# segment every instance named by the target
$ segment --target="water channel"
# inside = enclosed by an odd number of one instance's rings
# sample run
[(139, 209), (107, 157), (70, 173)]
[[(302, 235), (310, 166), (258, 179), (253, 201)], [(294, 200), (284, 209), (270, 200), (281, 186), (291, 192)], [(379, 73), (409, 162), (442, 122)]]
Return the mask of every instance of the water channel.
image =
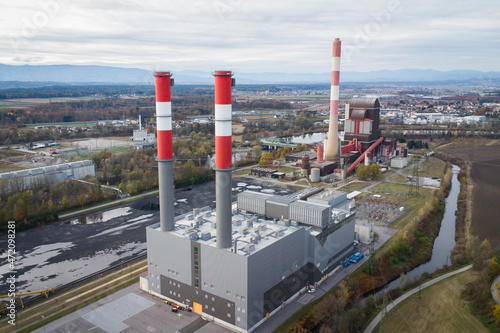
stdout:
[(451, 259), (450, 255), (452, 250), (455, 245), (455, 225), (458, 196), (460, 192), (460, 183), (457, 176), (461, 168), (452, 164), (452, 169), (453, 173), (450, 192), (446, 200), (445, 211), (438, 236), (435, 240), (433, 247), (431, 260), (417, 267), (405, 274), (405, 276), (392, 281), (386, 285), (386, 289), (389, 290), (397, 287), (401, 287), (405, 284), (420, 277), (424, 273), (431, 273), (445, 265), (451, 264)]

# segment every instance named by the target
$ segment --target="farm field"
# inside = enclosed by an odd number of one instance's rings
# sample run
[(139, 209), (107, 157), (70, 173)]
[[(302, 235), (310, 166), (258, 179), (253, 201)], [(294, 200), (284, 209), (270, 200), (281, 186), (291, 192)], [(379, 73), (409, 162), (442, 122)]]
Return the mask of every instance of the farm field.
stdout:
[[(466, 303), (460, 298), (460, 294), (464, 286), (473, 279), (475, 272), (469, 270), (465, 272), (449, 278), (421, 291), (421, 300), (417, 293), (391, 311), (382, 323), (383, 331), (390, 332), (489, 332), (478, 319), (473, 316), (468, 309)], [(380, 324), (373, 332), (379, 332), (381, 328)]]
[(485, 145), (482, 146), (451, 148), (444, 149), (444, 152), (464, 159), (467, 161), (472, 161), (472, 179), (475, 185), (473, 196), (473, 204), (471, 234), (479, 236), (480, 240), (488, 239), (491, 245), (500, 250), (500, 224), (497, 217), (500, 216), (500, 206), (497, 202), (500, 195), (500, 145)]

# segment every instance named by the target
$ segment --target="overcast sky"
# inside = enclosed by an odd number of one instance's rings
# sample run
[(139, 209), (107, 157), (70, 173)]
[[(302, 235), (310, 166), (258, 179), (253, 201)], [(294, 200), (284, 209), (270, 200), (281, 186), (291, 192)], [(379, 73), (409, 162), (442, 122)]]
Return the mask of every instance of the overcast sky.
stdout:
[(467, 69), (494, 71), (500, 70), (500, 2), (496, 0), (463, 1), (459, 0), (342, 0), (199, 0), (170, 0), (162, 1), (140, 0), (77, 0), (30, 0), (14, 1), (1, 0), (0, 7), (0, 63), (13, 65), (30, 64), (85, 64), (143, 68), (148, 70), (165, 69), (174, 71), (227, 69), (242, 72), (325, 73), (331, 70), (332, 41), (336, 36), (342, 40), (342, 71), (362, 71), (411, 68), (444, 70)]

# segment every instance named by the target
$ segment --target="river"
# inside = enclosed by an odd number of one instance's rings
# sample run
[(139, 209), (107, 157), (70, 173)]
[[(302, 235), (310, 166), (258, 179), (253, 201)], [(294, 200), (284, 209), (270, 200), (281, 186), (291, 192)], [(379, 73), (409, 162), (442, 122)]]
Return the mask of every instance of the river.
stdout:
[(458, 174), (461, 168), (452, 164), (452, 169), (453, 173), (450, 192), (446, 200), (445, 210), (439, 233), (434, 242), (432, 253), (431, 260), (417, 267), (405, 274), (402, 281), (401, 277), (391, 282), (386, 285), (387, 290), (402, 286), (407, 283), (418, 278), (424, 273), (431, 273), (445, 265), (451, 264), (451, 252), (455, 245), (455, 225), (458, 196), (460, 192), (460, 183), (458, 179)]

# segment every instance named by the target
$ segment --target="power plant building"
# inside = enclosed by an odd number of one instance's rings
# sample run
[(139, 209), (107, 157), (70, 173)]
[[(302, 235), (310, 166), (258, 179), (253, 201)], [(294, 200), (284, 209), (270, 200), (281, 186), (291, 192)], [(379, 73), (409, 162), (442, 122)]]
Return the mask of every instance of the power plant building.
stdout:
[(237, 203), (233, 204), (232, 217), (231, 247), (221, 248), (217, 246), (216, 213), (207, 206), (176, 218), (174, 231), (162, 232), (159, 223), (147, 228), (148, 267), (148, 291), (191, 308), (195, 311), (241, 332), (249, 331), (282, 305), (287, 300), (306, 286), (312, 285), (340, 264), (341, 260), (354, 251), (355, 214), (350, 212), (334, 209), (329, 205), (251, 191), (239, 193)]
[[(173, 210), (173, 179), (170, 164), (173, 159), (171, 133), (158, 135), (158, 158), (165, 164), (159, 171), (160, 195), (160, 222), (146, 228), (148, 261), (148, 278), (141, 278), (141, 288), (153, 294), (191, 308), (195, 312), (239, 332), (250, 332), (266, 319), (280, 309), (284, 303), (309, 285), (313, 285), (339, 265), (341, 260), (354, 251), (355, 214), (351, 211), (332, 207), (329, 197), (316, 202), (307, 200), (324, 189), (312, 188), (286, 196), (273, 195), (258, 192), (246, 191), (239, 194), (235, 203), (231, 202), (231, 172), (233, 168), (231, 158), (231, 86), (235, 84), (230, 71), (215, 71), (216, 194), (216, 211), (209, 207), (195, 208), (193, 212), (172, 218)], [(159, 122), (162, 131), (171, 131), (170, 72), (156, 73), (157, 114), (165, 118)]]

